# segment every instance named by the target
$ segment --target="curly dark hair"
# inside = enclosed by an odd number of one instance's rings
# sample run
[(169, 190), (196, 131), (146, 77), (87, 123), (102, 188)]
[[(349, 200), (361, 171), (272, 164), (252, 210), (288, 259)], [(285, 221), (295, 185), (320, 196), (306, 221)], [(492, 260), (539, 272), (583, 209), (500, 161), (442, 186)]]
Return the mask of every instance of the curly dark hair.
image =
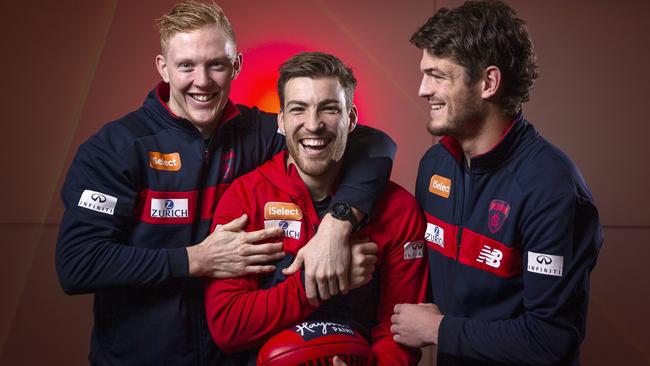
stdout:
[(312, 78), (325, 77), (337, 77), (341, 85), (345, 92), (346, 108), (351, 109), (353, 97), (357, 82), (351, 69), (344, 64), (340, 59), (332, 55), (320, 52), (302, 52), (293, 56), (281, 65), (279, 69), (280, 74), (278, 82), (278, 92), (281, 109), (283, 109), (284, 103), (284, 88), (287, 82), (291, 79), (299, 77), (308, 77)]
[(483, 1), (468, 1), (461, 6), (450, 10), (442, 8), (412, 35), (410, 42), (420, 49), (424, 49), (430, 54), (437, 57), (449, 57), (465, 68), (467, 78), (471, 84), (477, 81), (486, 67), (497, 66), (502, 74), (502, 83), (499, 102), (505, 113), (509, 115), (515, 115), (521, 112), (522, 104), (529, 100), (531, 88), (538, 75), (535, 51), (525, 23), (510, 6), (498, 0), (487, 0)]

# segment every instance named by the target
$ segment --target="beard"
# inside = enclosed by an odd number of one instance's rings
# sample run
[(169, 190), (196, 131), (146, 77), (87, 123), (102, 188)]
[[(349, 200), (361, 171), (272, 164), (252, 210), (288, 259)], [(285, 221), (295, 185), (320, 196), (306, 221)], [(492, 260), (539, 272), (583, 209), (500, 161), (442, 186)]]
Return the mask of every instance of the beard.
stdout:
[(326, 150), (322, 156), (315, 157), (306, 156), (301, 150), (300, 138), (287, 138), (286, 143), (289, 154), (300, 171), (309, 176), (317, 177), (325, 175), (338, 168), (340, 162), (344, 154), (347, 141), (347, 134), (344, 133), (333, 139), (323, 150)]
[(480, 96), (475, 92), (469, 89), (468, 93), (464, 94), (462, 99), (454, 103), (446, 103), (445, 107), (446, 111), (445, 115), (439, 116), (435, 119), (432, 118), (427, 124), (427, 129), (429, 133), (435, 136), (445, 136), (460, 137), (471, 134), (475, 127), (476, 122), (482, 120), (484, 116), (484, 111), (482, 107)]

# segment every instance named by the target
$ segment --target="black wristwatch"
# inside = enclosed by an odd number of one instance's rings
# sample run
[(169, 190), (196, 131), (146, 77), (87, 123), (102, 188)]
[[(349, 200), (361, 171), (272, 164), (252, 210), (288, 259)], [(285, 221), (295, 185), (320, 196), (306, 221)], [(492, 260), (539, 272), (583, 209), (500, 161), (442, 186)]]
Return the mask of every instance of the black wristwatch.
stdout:
[(352, 225), (353, 231), (357, 231), (361, 226), (352, 209), (352, 207), (350, 204), (342, 202), (337, 202), (332, 206), (331, 213), (332, 217), (337, 218), (335, 219), (349, 221)]

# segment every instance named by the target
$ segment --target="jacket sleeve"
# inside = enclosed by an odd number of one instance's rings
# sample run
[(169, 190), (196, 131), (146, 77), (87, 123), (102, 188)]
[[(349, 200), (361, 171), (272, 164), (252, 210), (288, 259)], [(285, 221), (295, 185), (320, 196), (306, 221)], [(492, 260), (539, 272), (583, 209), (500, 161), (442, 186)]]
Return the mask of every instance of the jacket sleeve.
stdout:
[(371, 213), (379, 196), (386, 186), (391, 174), (393, 160), (396, 150), (396, 145), (388, 135), (376, 129), (359, 124), (349, 136), (341, 174), (342, 178), (335, 195), (332, 204), (339, 202), (347, 202), (367, 214)]
[[(268, 289), (260, 289), (259, 277), (255, 275), (232, 279), (214, 280), (207, 280), (205, 288), (205, 307), (209, 330), (215, 342), (223, 351), (231, 353), (259, 347), (274, 334), (304, 319), (316, 309), (308, 303), (301, 278), (301, 270), (275, 286)], [(249, 222), (243, 231), (253, 231), (263, 228), (263, 223), (258, 219), (250, 200), (250, 187), (239, 178), (222, 196), (215, 212), (214, 225), (224, 224), (245, 213), (249, 215)]]
[[(460, 357), (507, 364), (526, 365), (555, 365), (566, 364), (575, 358), (584, 335), (588, 297), (589, 275), (595, 263), (602, 240), (602, 235), (596, 209), (590, 200), (568, 193), (530, 201), (530, 209), (521, 224), (523, 247), (523, 312), (518, 318), (502, 320), (484, 320), (450, 316), (445, 316), (440, 324), (438, 349), (440, 357), (449, 358)], [(541, 254), (553, 260), (556, 275), (536, 273), (528, 266), (535, 266), (537, 257)]]
[(393, 339), (393, 334), (390, 329), (394, 306), (399, 303), (422, 303), (426, 298), (428, 269), (424, 244), (425, 223), (421, 210), (415, 201), (409, 196), (409, 207), (401, 206), (399, 218), (392, 222), (395, 228), (400, 229), (388, 231), (392, 237), (387, 239), (389, 244), (380, 265), (380, 297), (377, 314), (379, 323), (371, 330), (372, 340), (372, 350), (376, 365), (417, 365), (421, 356), (420, 349), (406, 347), (398, 344)]
[(57, 272), (61, 286), (67, 294), (89, 293), (121, 286), (157, 285), (172, 277), (186, 277), (188, 272), (187, 254), (185, 248), (166, 249), (152, 249), (129, 246), (129, 229), (135, 222), (134, 209), (137, 192), (137, 177), (131, 168), (137, 161), (128, 161), (104, 140), (96, 135), (81, 146), (69, 170), (62, 192), (62, 198), (65, 209), (56, 247), (55, 259)]
[[(381, 131), (367, 126), (358, 125), (350, 135), (343, 163), (342, 178), (332, 203), (345, 202), (350, 204), (367, 214), (371, 212), (379, 195), (384, 189), (390, 177), (393, 161), (396, 151), (396, 145), (390, 137)], [(277, 132), (277, 115), (261, 112), (253, 108), (250, 113), (259, 113), (260, 129), (257, 166), (270, 159), (285, 147), (285, 141), (284, 136)]]

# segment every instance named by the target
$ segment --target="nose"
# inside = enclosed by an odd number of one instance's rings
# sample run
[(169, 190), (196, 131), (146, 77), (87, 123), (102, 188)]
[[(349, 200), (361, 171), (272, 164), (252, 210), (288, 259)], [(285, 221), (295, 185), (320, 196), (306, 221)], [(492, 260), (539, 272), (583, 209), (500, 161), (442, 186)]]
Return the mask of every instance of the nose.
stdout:
[(434, 83), (431, 77), (427, 75), (423, 75), (419, 89), (418, 94), (421, 97), (432, 97), (435, 91)]
[(305, 114), (305, 118), (303, 126), (307, 131), (312, 132), (316, 132), (320, 130), (324, 125), (324, 123), (320, 117), (320, 114), (315, 110), (311, 110)]
[(203, 67), (197, 67), (195, 70), (194, 81), (194, 85), (200, 88), (206, 88), (211, 86), (211, 80), (209, 76), (208, 70), (207, 70)]

